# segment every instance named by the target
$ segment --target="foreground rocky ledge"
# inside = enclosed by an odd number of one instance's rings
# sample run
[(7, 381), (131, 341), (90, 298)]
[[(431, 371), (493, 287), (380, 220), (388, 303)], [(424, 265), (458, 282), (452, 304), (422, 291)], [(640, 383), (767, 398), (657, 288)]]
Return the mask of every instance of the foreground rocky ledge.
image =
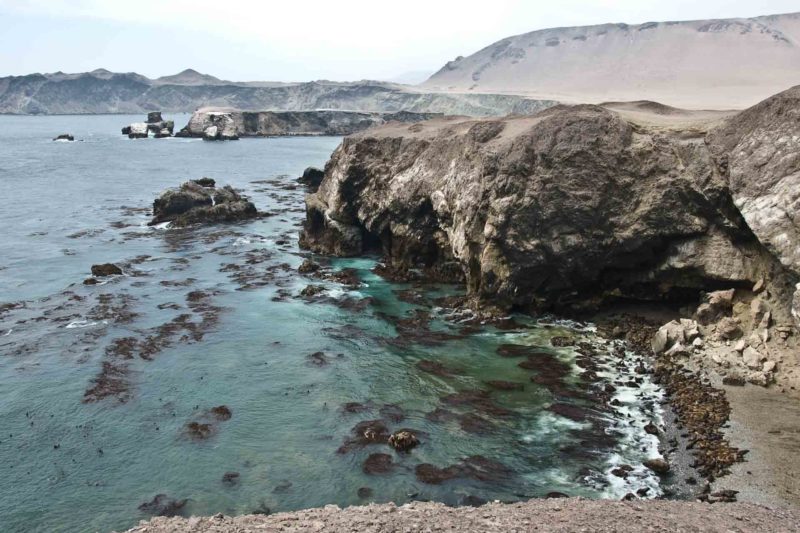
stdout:
[(437, 503), (414, 503), (398, 507), (392, 504), (374, 505), (341, 509), (335, 506), (266, 516), (258, 515), (231, 517), (156, 518), (129, 530), (130, 533), (189, 532), (236, 533), (282, 531), (362, 531), (367, 532), (454, 531), (501, 532), (538, 530), (553, 532), (581, 531), (638, 533), (644, 531), (675, 532), (697, 531), (720, 532), (794, 531), (800, 521), (800, 511), (785, 509), (775, 509), (752, 504), (710, 504), (670, 501), (648, 501), (624, 502), (571, 498), (567, 499), (533, 500), (515, 504), (491, 503), (478, 508), (470, 507), (453, 508)]

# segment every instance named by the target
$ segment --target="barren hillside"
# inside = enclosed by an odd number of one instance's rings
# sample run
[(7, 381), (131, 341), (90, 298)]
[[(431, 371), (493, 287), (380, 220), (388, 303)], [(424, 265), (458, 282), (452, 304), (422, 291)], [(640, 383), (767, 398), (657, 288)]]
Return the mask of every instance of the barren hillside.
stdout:
[(546, 29), (503, 39), (471, 55), (450, 62), (423, 84), (426, 89), (445, 91), (500, 92), (524, 94), (556, 100), (595, 103), (612, 100), (653, 100), (682, 107), (719, 109), (747, 107), (775, 93), (800, 83), (800, 12), (746, 19), (706, 20), (679, 22), (651, 22), (637, 25), (607, 24), (596, 26)]

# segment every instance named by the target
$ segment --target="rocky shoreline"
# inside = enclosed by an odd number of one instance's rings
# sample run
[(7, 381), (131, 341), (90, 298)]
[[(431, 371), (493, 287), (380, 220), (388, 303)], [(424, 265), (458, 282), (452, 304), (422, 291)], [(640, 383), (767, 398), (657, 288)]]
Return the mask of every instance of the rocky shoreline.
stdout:
[[(666, 451), (690, 450), (699, 478), (687, 476), (695, 497), (705, 501), (734, 501), (737, 491), (710, 488), (748, 453), (729, 444), (724, 433), (731, 408), (718, 384), (770, 386), (775, 381), (784, 392), (798, 389), (797, 337), (800, 320), (800, 258), (796, 252), (800, 228), (791, 215), (798, 208), (800, 165), (794, 140), (800, 135), (795, 117), (800, 110), (800, 88), (793, 88), (741, 113), (685, 125), (647, 114), (647, 102), (630, 113), (594, 106), (557, 106), (532, 117), (480, 120), (439, 119), (411, 126), (388, 125), (346, 138), (331, 158), (318, 189), (306, 196), (307, 214), (300, 244), (314, 252), (342, 256), (381, 253), (391, 273), (417, 272), (427, 279), (465, 283), (470, 307), (491, 318), (512, 311), (585, 315), (635, 302), (670, 308), (670, 318), (661, 322), (627, 318), (600, 325), (608, 338), (624, 338), (641, 354), (653, 354), (652, 377), (667, 393), (680, 437), (663, 443)], [(653, 466), (667, 473), (669, 464)]]

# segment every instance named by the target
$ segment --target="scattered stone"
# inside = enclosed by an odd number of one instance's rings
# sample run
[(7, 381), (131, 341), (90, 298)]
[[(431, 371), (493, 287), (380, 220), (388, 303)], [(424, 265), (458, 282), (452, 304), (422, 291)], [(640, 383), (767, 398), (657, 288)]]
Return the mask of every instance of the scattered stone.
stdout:
[(743, 353), (743, 361), (748, 368), (753, 369), (759, 369), (762, 365), (761, 360), (762, 356), (758, 351), (751, 347), (747, 347)]
[(660, 432), (657, 426), (651, 422), (650, 422), (644, 426), (644, 430), (647, 434), (654, 435), (659, 435)]
[(222, 483), (226, 485), (231, 486), (238, 484), (240, 479), (240, 474), (237, 472), (226, 472), (222, 478)]
[(302, 274), (308, 274), (316, 272), (320, 270), (321, 266), (317, 263), (309, 259), (305, 259), (302, 264), (298, 268), (298, 272)]
[(210, 413), (218, 420), (222, 421), (226, 421), (232, 418), (232, 412), (230, 408), (224, 405), (220, 405), (210, 409)]
[(210, 437), (213, 433), (213, 428), (211, 424), (193, 421), (187, 424), (186, 429), (189, 436), (194, 439), (199, 440), (204, 440)]
[(391, 435), (388, 440), (388, 444), (396, 450), (400, 452), (405, 452), (409, 451), (418, 445), (419, 445), (419, 440), (415, 434), (406, 430), (402, 430)]
[(669, 463), (665, 460), (661, 458), (655, 458), (644, 461), (643, 465), (657, 474), (661, 476), (665, 475), (670, 472), (670, 467)]
[(122, 275), (123, 271), (117, 265), (109, 263), (104, 264), (100, 264), (92, 265), (91, 270), (92, 275), (96, 277), (104, 277), (116, 275)]
[(722, 381), (723, 385), (732, 386), (744, 386), (746, 382), (745, 378), (738, 374), (730, 374), (724, 377), (723, 377)]
[(308, 285), (303, 289), (301, 290), (300, 295), (305, 298), (312, 298), (324, 292), (325, 292), (325, 287), (320, 285)]
[(738, 319), (730, 317), (724, 317), (716, 324), (716, 330), (719, 337), (723, 340), (734, 340), (740, 338), (743, 333)]
[(310, 364), (314, 366), (319, 367), (327, 366), (329, 363), (329, 359), (324, 352), (320, 352), (311, 353), (307, 358)]
[(576, 342), (574, 338), (565, 336), (555, 336), (550, 339), (552, 346), (557, 347), (563, 347), (574, 346)]

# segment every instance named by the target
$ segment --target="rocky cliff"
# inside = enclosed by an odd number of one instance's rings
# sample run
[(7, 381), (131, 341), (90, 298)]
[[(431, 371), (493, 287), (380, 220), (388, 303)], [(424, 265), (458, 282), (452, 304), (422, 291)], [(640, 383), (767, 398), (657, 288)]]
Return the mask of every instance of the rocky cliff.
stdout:
[(157, 109), (167, 112), (192, 112), (198, 108), (211, 106), (261, 110), (296, 111), (323, 109), (381, 112), (409, 111), (481, 116), (532, 113), (553, 103), (518, 96), (495, 94), (436, 94), (386, 82), (368, 81), (345, 83), (324, 81), (303, 83), (232, 82), (190, 71), (153, 80), (135, 73), (113, 73), (99, 68), (93, 72), (77, 74), (36, 74), (0, 78), (0, 114), (52, 114), (141, 113)]
[(274, 112), (270, 111), (244, 111), (229, 109), (205, 108), (194, 112), (188, 124), (176, 135), (183, 137), (201, 137), (211, 140), (229, 140), (241, 137), (309, 135), (347, 135), (362, 131), (372, 127), (394, 121), (408, 123), (429, 120), (442, 115), (435, 113), (415, 113), (403, 111), (395, 113), (369, 113), (327, 110)]
[(468, 292), (479, 305), (510, 309), (559, 311), (596, 308), (605, 304), (631, 300), (697, 304), (703, 291), (734, 288), (748, 291), (761, 282), (775, 322), (791, 322), (792, 299), (800, 274), (797, 209), (800, 154), (799, 88), (794, 88), (720, 123), (718, 118), (688, 127), (673, 112), (668, 116), (653, 115), (646, 120), (595, 105), (558, 106), (530, 117), (479, 120), (439, 119), (420, 124), (383, 126), (346, 138), (327, 164), (319, 191), (307, 196), (307, 217), (301, 243), (312, 250), (340, 255), (358, 255), (372, 250), (381, 252), (394, 269), (419, 269), (434, 277), (465, 281)]

